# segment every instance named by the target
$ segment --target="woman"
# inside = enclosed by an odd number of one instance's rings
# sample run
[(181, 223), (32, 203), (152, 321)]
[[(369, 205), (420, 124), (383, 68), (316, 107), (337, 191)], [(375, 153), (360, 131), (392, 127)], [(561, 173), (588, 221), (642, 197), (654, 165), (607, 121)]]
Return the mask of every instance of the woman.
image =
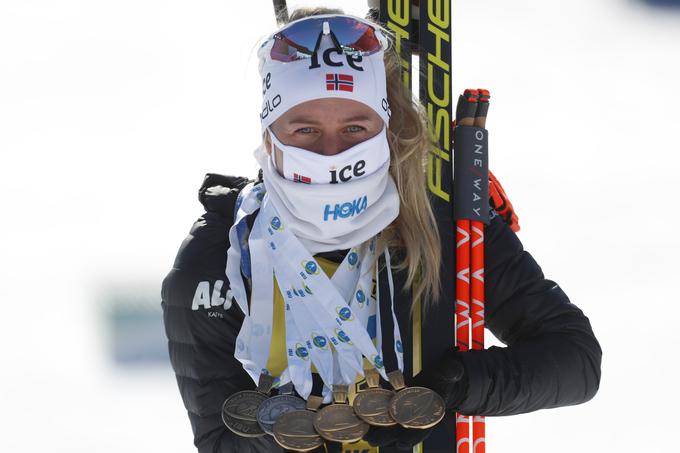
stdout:
[[(172, 269), (163, 282), (162, 304), (171, 360), (199, 452), (281, 452), (281, 436), (244, 437), (248, 428), (229, 426), (232, 414), (238, 424), (251, 419), (222, 409), (242, 410), (231, 402), (266, 381), (281, 392), (294, 390), (308, 402), (344, 398), (343, 386), (348, 386), (351, 400), (363, 383), (362, 375), (382, 376), (382, 386), (398, 385), (394, 376), (403, 373), (407, 385), (417, 384), (438, 392), (449, 414), (508, 415), (589, 401), (599, 388), (601, 351), (588, 320), (553, 281), (547, 280), (508, 225), (492, 211), (485, 238), (486, 326), (508, 347), (458, 353), (445, 339), (427, 351), (439, 359), (412, 379), (411, 305), (418, 298), (434, 313), (439, 303), (439, 238), (425, 187), (424, 165), (429, 145), (425, 117), (402, 86), (397, 57), (374, 24), (328, 9), (296, 10), (289, 24), (265, 42), (259, 53), (263, 93), (261, 120), (263, 143), (254, 154), (262, 169), (256, 180), (208, 173), (198, 195), (207, 212), (197, 220), (181, 247)], [(361, 437), (384, 452), (411, 447), (427, 436), (431, 429), (412, 429), (397, 425), (383, 428), (373, 427)], [(327, 450), (340, 445), (327, 441)], [(421, 328), (429, 328), (427, 315)], [(351, 36), (359, 29), (362, 39)]]

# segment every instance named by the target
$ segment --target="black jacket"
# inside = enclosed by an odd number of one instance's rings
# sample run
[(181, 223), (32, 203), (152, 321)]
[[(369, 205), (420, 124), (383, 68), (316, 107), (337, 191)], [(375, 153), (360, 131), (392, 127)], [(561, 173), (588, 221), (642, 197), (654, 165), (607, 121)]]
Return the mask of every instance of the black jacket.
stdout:
[[(590, 400), (598, 390), (600, 379), (601, 349), (593, 333), (588, 319), (555, 282), (545, 278), (539, 266), (500, 216), (494, 216), (485, 232), (485, 326), (508, 347), (460, 353), (469, 382), (469, 391), (458, 410), (464, 414), (487, 415), (513, 415), (553, 407), (579, 404)], [(227, 294), (229, 285), (225, 273), (228, 232), (233, 220), (236, 195), (247, 182), (246, 178), (207, 174), (198, 196), (206, 211), (194, 224), (180, 248), (172, 269), (162, 283), (162, 307), (171, 361), (194, 434), (194, 442), (200, 453), (235, 452), (276, 452), (281, 450), (269, 436), (256, 439), (239, 438), (222, 424), (220, 412), (222, 403), (232, 392), (255, 387), (234, 356), (234, 343), (244, 315)], [(409, 294), (407, 290), (396, 295), (397, 315), (405, 345), (410, 345)], [(438, 357), (451, 347), (451, 341), (426, 341), (428, 357)], [(410, 376), (411, 350), (405, 349), (406, 376)], [(433, 335), (427, 316), (423, 322), (423, 335)], [(403, 275), (396, 273), (395, 287), (403, 286)]]

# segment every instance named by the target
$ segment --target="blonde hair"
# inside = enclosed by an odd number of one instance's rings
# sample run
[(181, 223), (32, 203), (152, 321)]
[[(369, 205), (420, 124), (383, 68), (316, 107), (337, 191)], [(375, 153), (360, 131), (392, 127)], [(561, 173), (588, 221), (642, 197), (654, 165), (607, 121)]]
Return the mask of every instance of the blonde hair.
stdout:
[[(439, 278), (441, 261), (439, 233), (427, 190), (426, 171), (428, 154), (433, 141), (428, 131), (428, 120), (425, 110), (414, 98), (403, 82), (400, 57), (396, 51), (391, 32), (376, 24), (390, 40), (390, 44), (384, 52), (388, 99), (391, 112), (388, 134), (391, 155), (390, 172), (395, 182), (400, 198), (400, 214), (379, 236), (377, 251), (387, 247), (400, 250), (393, 265), (394, 269), (401, 271), (406, 270), (406, 287), (411, 287), (414, 301), (420, 299), (424, 300), (424, 306), (428, 306), (430, 301), (438, 299), (441, 291)], [(342, 10), (320, 7), (295, 9), (290, 15), (289, 22), (314, 15), (327, 14), (344, 14)]]

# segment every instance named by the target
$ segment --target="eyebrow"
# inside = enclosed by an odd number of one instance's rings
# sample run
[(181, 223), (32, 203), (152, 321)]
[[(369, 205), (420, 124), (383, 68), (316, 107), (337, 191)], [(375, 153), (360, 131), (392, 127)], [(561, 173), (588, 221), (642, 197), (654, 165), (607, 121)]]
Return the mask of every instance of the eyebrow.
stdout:
[[(296, 117), (287, 123), (289, 124), (312, 124), (317, 125), (322, 123), (317, 120), (310, 117)], [(367, 115), (360, 114), (344, 119), (343, 122), (347, 123), (357, 121), (369, 121), (371, 118)]]

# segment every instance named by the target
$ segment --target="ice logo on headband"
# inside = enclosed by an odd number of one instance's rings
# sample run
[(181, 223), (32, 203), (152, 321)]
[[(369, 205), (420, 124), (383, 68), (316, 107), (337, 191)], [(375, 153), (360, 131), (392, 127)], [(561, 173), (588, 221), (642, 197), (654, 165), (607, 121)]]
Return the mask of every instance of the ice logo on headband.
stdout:
[[(321, 68), (322, 66), (319, 62), (319, 53), (321, 53), (324, 65), (331, 67), (344, 67), (343, 58), (346, 62), (348, 67), (357, 71), (364, 71), (363, 67), (359, 65), (364, 58), (360, 55), (343, 54), (342, 50), (331, 45), (323, 51), (319, 50), (310, 56), (311, 63), (309, 67), (310, 70)], [(332, 54), (337, 54), (336, 58), (332, 57)]]

